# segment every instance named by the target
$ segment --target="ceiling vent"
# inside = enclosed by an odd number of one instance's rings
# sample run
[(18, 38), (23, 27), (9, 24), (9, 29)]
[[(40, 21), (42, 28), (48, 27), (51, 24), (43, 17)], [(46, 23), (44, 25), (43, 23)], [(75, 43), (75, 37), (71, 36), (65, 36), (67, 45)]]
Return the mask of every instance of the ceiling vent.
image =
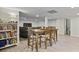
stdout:
[(49, 10), (48, 13), (53, 14), (58, 12), (55, 10)]

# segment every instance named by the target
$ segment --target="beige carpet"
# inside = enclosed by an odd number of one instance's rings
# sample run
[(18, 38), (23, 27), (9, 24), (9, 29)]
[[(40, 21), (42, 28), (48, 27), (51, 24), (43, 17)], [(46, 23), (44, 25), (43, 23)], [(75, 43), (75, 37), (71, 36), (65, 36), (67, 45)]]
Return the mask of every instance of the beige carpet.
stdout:
[[(77, 37), (73, 37), (60, 35), (58, 38), (58, 41), (55, 45), (54, 42), (52, 47), (48, 46), (48, 48), (46, 50), (43, 45), (42, 48), (39, 48), (39, 52), (79, 52), (79, 38)], [(31, 49), (29, 48), (28, 50), (27, 45), (27, 40), (25, 40), (21, 41), (18, 45), (19, 46), (16, 46), (8, 48), (1, 50), (0, 51), (3, 52), (32, 52)], [(35, 52), (35, 48), (34, 51), (33, 52)]]

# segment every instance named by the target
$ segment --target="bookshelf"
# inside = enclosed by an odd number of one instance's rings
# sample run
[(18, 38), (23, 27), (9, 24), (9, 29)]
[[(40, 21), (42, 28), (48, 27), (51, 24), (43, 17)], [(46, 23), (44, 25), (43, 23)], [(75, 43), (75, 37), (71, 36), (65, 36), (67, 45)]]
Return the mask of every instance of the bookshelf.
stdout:
[(15, 21), (11, 21), (4, 23), (0, 23), (0, 49), (6, 48), (12, 46), (17, 45), (18, 41), (17, 32), (17, 21), (13, 22)]

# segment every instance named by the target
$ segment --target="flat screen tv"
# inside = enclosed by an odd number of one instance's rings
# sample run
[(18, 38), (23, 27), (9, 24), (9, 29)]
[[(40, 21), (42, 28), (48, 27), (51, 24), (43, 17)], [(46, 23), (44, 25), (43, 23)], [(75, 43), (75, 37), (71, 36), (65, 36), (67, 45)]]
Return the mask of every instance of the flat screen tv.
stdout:
[(23, 27), (32, 27), (32, 23), (23, 23)]

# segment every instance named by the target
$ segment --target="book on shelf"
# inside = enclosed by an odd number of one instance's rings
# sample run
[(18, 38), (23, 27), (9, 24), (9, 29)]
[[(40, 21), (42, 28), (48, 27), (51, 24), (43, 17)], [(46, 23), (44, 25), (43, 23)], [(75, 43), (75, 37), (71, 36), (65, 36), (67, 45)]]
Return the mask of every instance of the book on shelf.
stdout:
[(11, 38), (13, 39), (7, 39), (7, 44), (13, 44), (17, 43), (17, 42), (16, 38)]
[(0, 39), (6, 38), (15, 37), (17, 36), (17, 32), (16, 31), (14, 32), (8, 31), (6, 32), (0, 32)]
[(17, 31), (14, 31), (13, 34), (14, 37), (18, 36), (17, 35)]
[(13, 32), (9, 31), (6, 33), (8, 39), (8, 37), (13, 37)]
[(13, 44), (17, 43), (17, 39), (15, 38), (13, 38), (12, 42)]
[(0, 32), (0, 39), (2, 39), (2, 34)]
[(5, 38), (6, 38), (6, 33), (4, 32), (0, 32), (0, 39)]
[(17, 24), (15, 23), (0, 23), (0, 30), (16, 30), (17, 28)]
[(6, 38), (6, 33), (4, 32), (2, 32), (2, 38)]
[(7, 43), (7, 41), (5, 40), (0, 40), (0, 47), (4, 47)]
[(0, 23), (0, 30), (3, 30), (3, 27)]

